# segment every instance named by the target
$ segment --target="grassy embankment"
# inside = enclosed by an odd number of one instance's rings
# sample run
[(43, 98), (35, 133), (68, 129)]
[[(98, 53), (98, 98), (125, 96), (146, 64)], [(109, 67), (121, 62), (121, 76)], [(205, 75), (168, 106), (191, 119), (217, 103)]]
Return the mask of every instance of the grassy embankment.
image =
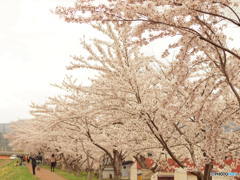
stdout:
[[(37, 180), (37, 178), (32, 175), (29, 171), (26, 166), (15, 166), (16, 162), (17, 161), (9, 160), (6, 160), (2, 161), (1, 160), (0, 169), (0, 179), (3, 180)], [(2, 163), (5, 161), (6, 163)]]
[[(55, 173), (63, 177), (68, 180), (86, 180), (87, 178), (87, 173), (80, 173), (80, 174), (79, 176), (72, 174), (74, 173), (69, 172), (56, 168), (55, 171)], [(50, 167), (48, 166), (44, 166), (42, 167), (50, 170)], [(97, 177), (94, 177), (93, 180), (97, 180)]]

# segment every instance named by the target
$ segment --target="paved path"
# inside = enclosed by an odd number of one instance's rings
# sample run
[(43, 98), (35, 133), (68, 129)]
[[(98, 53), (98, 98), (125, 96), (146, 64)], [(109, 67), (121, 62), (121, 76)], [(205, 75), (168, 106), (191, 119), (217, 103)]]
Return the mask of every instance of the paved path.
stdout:
[[(53, 172), (51, 172), (51, 171), (44, 168), (42, 168), (39, 170), (36, 169), (36, 175), (39, 179), (40, 180), (66, 180), (66, 179), (58, 175)], [(32, 169), (31, 164), (27, 164), (27, 166), (30, 172), (32, 173)]]

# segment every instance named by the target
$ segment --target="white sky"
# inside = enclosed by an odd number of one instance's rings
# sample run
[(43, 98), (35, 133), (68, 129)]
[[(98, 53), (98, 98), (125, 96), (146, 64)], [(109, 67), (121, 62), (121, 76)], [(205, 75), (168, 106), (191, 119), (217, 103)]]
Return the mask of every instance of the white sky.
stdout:
[[(58, 89), (50, 86), (51, 83), (61, 82), (68, 71), (64, 68), (71, 60), (70, 55), (76, 55), (80, 54), (79, 48), (80, 42), (80, 38), (90, 30), (85, 27), (83, 28), (79, 25), (66, 23), (57, 16), (49, 11), (61, 2), (58, 0), (6, 0), (4, 1), (0, 1), (0, 123), (8, 122), (29, 117), (29, 106), (31, 102), (42, 103), (48, 96), (57, 95)], [(87, 80), (82, 73), (81, 76), (82, 81)]]
[[(0, 123), (15, 121), (19, 119), (29, 118), (29, 106), (32, 102), (43, 103), (47, 97), (56, 95), (60, 92), (58, 89), (50, 86), (50, 83), (62, 82), (66, 73), (71, 74), (65, 68), (71, 60), (70, 55), (76, 55), (80, 54), (80, 39), (83, 35), (92, 36), (96, 33), (87, 27), (82, 25), (72, 24), (65, 23), (62, 19), (50, 12), (58, 4), (63, 2), (64, 0), (4, 0), (0, 2)], [(159, 54), (159, 48), (162, 44), (155, 45), (149, 48), (150, 54)], [(87, 72), (75, 74), (83, 83), (87, 81)], [(239, 37), (239, 32), (230, 30), (234, 37)], [(71, 0), (65, 0), (68, 2)]]

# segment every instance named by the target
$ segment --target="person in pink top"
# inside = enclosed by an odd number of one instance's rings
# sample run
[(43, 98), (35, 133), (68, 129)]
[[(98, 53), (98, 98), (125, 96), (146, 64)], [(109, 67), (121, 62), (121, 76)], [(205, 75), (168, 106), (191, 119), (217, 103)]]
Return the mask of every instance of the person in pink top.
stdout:
[(56, 159), (54, 154), (52, 154), (50, 159), (51, 165), (51, 172), (54, 172), (54, 168), (56, 167)]

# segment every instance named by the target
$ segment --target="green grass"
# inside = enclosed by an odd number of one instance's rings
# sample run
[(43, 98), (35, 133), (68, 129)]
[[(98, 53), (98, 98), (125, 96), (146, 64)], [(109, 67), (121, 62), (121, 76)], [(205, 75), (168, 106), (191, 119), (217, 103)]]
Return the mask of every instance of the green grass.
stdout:
[[(79, 176), (72, 174), (74, 173), (69, 172), (56, 168), (55, 171), (55, 173), (63, 177), (68, 180), (86, 180), (87, 178), (87, 173), (83, 173), (85, 172), (81, 173)], [(50, 167), (48, 166), (43, 166), (43, 168), (46, 168), (50, 170)], [(94, 177), (93, 180), (97, 180), (97, 177)]]
[(16, 162), (17, 161), (10, 161), (10, 162), (0, 167), (0, 179), (3, 180), (37, 180), (37, 178), (32, 175), (27, 168), (28, 167), (22, 166), (15, 166)]

